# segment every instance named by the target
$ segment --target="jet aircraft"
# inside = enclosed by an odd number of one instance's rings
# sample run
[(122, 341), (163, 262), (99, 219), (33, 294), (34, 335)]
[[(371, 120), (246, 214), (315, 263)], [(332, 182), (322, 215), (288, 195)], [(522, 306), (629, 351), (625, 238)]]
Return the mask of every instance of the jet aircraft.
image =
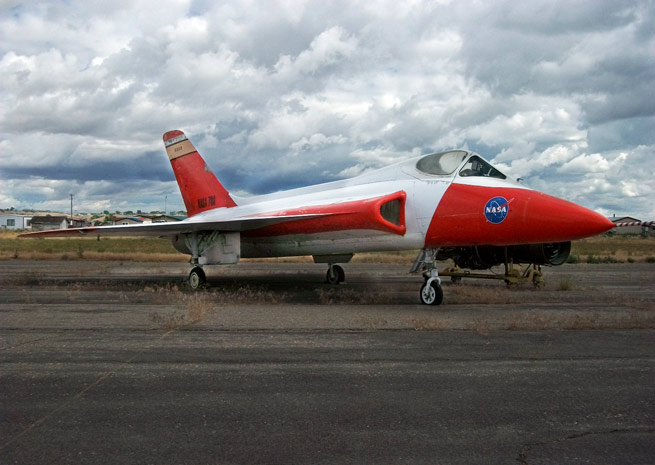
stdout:
[[(505, 281), (513, 282), (512, 265), (522, 263), (533, 267), (530, 276), (539, 282), (541, 265), (561, 265), (569, 254), (571, 241), (605, 232), (616, 226), (605, 217), (584, 207), (528, 188), (510, 179), (478, 154), (465, 150), (454, 150), (424, 155), (348, 179), (243, 199), (227, 191), (182, 131), (172, 130), (162, 136), (189, 217), (181, 222), (75, 228), (28, 233), (24, 237), (81, 236), (157, 236), (169, 238), (177, 250), (190, 256), (191, 270), (187, 281), (192, 289), (203, 287), (206, 281), (203, 265), (234, 264), (241, 258), (278, 257), (312, 255), (315, 262), (328, 264), (327, 281), (335, 285), (345, 280), (345, 272), (340, 264), (347, 263), (355, 253), (379, 251), (420, 250), (410, 272), (423, 272), (424, 280), (419, 293), (422, 304), (442, 304), (443, 293), (436, 260), (451, 258), (459, 268), (484, 269), (505, 263)], [(457, 279), (465, 275), (456, 268), (441, 272)]]

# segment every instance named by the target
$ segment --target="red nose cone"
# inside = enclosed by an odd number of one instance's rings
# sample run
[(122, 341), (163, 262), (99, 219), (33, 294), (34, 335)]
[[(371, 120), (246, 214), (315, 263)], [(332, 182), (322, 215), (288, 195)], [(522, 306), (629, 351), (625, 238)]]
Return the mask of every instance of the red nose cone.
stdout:
[(425, 243), (427, 247), (482, 245), (511, 245), (562, 242), (596, 235), (612, 229), (614, 225), (610, 220), (595, 212), (576, 204), (528, 189), (452, 184), (445, 193), (437, 208), (427, 231)]
[(533, 192), (527, 202), (525, 214), (525, 222), (528, 229), (532, 230), (531, 234), (552, 238), (545, 241), (565, 241), (578, 239), (603, 233), (611, 229), (615, 226), (609, 219), (591, 210), (571, 202), (543, 194)]

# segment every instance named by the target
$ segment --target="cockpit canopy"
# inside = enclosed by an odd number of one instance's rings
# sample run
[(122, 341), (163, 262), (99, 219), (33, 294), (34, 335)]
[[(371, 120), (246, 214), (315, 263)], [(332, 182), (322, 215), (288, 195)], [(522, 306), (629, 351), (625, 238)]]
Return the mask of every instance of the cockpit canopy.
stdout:
[[(470, 176), (477, 176), (492, 177), (506, 180), (506, 176), (480, 157), (476, 155), (470, 155), (468, 151), (456, 150), (427, 155), (423, 157), (417, 162), (416, 167), (422, 173), (433, 175), (450, 175), (460, 168), (459, 172), (459, 176), (465, 177)], [(466, 161), (462, 166), (465, 159)]]
[(469, 152), (463, 151), (449, 151), (428, 155), (422, 158), (417, 163), (416, 168), (423, 173), (435, 175), (448, 175), (453, 173), (457, 169), (467, 156)]
[(477, 155), (472, 155), (467, 161), (459, 172), (459, 175), (464, 177), (469, 176), (482, 176), (502, 179), (506, 179), (506, 175), (505, 175)]

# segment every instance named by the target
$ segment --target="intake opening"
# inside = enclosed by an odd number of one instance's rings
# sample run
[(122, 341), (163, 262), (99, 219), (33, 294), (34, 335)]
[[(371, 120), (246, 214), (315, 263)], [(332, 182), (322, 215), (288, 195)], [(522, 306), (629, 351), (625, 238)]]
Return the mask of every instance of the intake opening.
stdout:
[(380, 213), (383, 218), (390, 223), (397, 226), (401, 225), (400, 217), (401, 211), (401, 199), (395, 199), (385, 203), (380, 206)]

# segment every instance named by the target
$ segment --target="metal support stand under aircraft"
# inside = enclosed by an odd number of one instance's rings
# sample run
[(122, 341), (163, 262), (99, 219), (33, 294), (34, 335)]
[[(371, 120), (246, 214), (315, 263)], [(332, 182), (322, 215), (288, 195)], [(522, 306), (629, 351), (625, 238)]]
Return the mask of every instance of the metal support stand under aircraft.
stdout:
[(511, 261), (504, 263), (505, 270), (504, 274), (475, 273), (470, 271), (460, 269), (458, 266), (444, 268), (440, 273), (441, 276), (450, 276), (453, 283), (459, 282), (463, 278), (491, 279), (500, 280), (504, 280), (508, 287), (528, 282), (532, 282), (535, 287), (541, 287), (544, 283), (543, 275), (541, 269), (541, 265), (533, 264), (529, 264), (524, 267), (517, 265)]
[[(437, 267), (437, 259), (440, 249), (434, 248), (427, 248), (421, 249), (409, 273), (423, 272), (424, 282), (420, 290), (421, 303), (431, 305), (440, 305), (443, 301), (443, 291), (441, 285), (441, 277), (450, 276), (453, 283), (459, 282), (463, 278), (491, 279), (502, 280), (506, 283), (508, 287), (532, 281), (535, 287), (543, 286), (544, 280), (541, 265), (537, 263), (530, 263), (526, 265), (515, 264), (513, 259), (508, 254), (507, 246), (503, 251), (502, 263), (504, 267), (504, 273), (479, 273), (463, 270), (457, 265), (457, 258), (455, 265), (446, 267), (439, 271)], [(442, 260), (448, 258), (441, 255)]]

